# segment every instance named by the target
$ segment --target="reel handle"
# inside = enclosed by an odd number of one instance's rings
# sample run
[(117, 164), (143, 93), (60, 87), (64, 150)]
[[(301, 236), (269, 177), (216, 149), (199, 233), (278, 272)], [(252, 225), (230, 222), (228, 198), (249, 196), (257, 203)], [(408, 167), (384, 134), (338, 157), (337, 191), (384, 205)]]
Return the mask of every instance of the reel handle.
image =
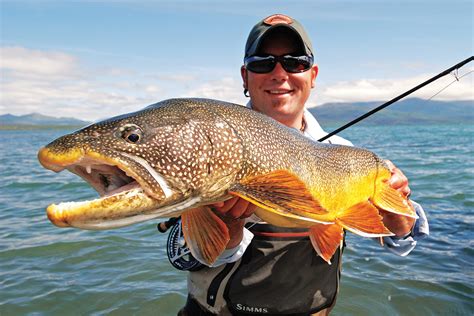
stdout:
[(180, 218), (181, 217), (173, 217), (168, 220), (157, 224), (157, 230), (162, 233), (163, 233), (167, 232), (169, 228), (173, 226)]

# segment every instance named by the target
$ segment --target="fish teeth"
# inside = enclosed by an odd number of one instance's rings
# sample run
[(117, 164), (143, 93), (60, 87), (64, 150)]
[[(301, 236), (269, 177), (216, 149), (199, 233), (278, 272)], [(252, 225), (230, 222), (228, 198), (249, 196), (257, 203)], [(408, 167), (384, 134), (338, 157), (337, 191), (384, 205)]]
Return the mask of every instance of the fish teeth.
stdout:
[(86, 172), (89, 174), (91, 174), (91, 167), (92, 166), (88, 165), (86, 167)]

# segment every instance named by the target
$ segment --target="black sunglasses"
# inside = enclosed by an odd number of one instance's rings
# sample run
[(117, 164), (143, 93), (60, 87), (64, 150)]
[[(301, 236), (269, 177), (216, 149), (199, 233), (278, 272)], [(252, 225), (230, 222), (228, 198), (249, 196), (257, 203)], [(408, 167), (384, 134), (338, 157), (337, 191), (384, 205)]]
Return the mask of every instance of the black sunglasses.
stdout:
[(265, 55), (267, 56), (251, 56), (244, 59), (244, 64), (247, 69), (252, 72), (262, 74), (271, 72), (275, 68), (277, 61), (281, 64), (285, 71), (292, 73), (299, 73), (304, 72), (308, 70), (312, 67), (313, 63), (313, 56), (304, 55), (300, 56), (285, 55), (283, 56)]

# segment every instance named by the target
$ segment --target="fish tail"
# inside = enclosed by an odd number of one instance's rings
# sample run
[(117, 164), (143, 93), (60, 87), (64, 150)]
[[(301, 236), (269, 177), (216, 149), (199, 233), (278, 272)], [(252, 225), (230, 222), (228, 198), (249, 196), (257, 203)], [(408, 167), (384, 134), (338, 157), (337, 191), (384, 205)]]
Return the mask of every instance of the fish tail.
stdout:
[(372, 199), (373, 204), (379, 208), (389, 212), (417, 219), (416, 211), (414, 209), (413, 205), (409, 202), (408, 198), (404, 197), (400, 192), (390, 187), (386, 181), (380, 181), (380, 185), (376, 187), (375, 193)]
[(384, 226), (382, 219), (377, 208), (369, 201), (361, 202), (343, 211), (339, 212), (336, 218), (336, 222), (346, 229), (360, 236), (374, 238), (372, 237), (393, 236), (394, 234)]

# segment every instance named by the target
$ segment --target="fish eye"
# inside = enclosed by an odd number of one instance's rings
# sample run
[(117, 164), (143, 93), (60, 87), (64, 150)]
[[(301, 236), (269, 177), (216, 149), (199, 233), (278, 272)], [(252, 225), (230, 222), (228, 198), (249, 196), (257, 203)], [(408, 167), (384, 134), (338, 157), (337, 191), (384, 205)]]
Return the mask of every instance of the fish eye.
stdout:
[(140, 135), (139, 135), (135, 133), (130, 133), (126, 138), (129, 142), (133, 143), (137, 143), (140, 139)]
[(138, 126), (131, 124), (127, 124), (129, 125), (122, 126), (117, 132), (118, 136), (125, 140), (126, 141), (132, 144), (134, 144), (138, 143), (141, 139), (143, 135), (142, 131), (141, 130)]

